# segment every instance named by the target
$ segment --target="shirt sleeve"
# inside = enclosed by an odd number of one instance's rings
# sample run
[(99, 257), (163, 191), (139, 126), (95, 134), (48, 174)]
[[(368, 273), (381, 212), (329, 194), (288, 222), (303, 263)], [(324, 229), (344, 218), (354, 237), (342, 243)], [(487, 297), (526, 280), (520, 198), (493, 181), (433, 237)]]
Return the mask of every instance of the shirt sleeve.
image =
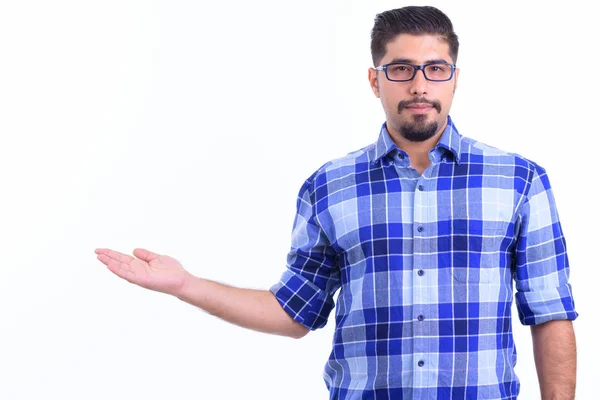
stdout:
[(545, 170), (535, 164), (532, 180), (518, 214), (518, 232), (515, 257), (516, 303), (520, 320), (523, 325), (536, 325), (552, 320), (575, 320), (579, 314), (575, 311), (571, 285), (569, 283), (569, 265), (565, 242), (549, 180)]
[(329, 315), (334, 306), (333, 295), (340, 285), (340, 276), (337, 255), (318, 220), (316, 212), (314, 184), (310, 177), (299, 191), (297, 202), (297, 209), (292, 232), (292, 245), (287, 257), (287, 266), (278, 283), (272, 286), (270, 290), (287, 313), (296, 321), (312, 331), (325, 326)]

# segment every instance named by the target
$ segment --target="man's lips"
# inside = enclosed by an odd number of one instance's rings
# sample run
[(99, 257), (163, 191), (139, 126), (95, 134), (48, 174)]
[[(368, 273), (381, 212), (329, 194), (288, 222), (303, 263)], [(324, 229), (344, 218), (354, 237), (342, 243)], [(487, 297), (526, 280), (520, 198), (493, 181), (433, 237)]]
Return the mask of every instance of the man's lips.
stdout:
[(420, 113), (424, 113), (429, 111), (433, 109), (435, 107), (429, 104), (419, 103), (421, 104), (413, 104), (406, 107), (408, 109), (413, 112)]

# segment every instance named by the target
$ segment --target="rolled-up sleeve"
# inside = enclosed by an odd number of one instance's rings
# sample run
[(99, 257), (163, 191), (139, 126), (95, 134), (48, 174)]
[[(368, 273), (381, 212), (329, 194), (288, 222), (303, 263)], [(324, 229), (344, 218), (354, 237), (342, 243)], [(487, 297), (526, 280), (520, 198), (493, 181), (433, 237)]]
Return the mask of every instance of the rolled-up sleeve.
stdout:
[(292, 245), (287, 257), (287, 267), (278, 282), (269, 289), (275, 296), (285, 311), (296, 321), (311, 330), (315, 330), (326, 325), (328, 317), (334, 306), (333, 295), (339, 287), (339, 271), (337, 255), (318, 220), (316, 212), (313, 175), (304, 184), (300, 190), (297, 201), (297, 209), (292, 232)]
[(536, 165), (532, 177), (531, 183), (518, 213), (518, 233), (515, 257), (516, 303), (521, 323), (525, 325), (536, 325), (552, 320), (575, 320), (578, 315), (575, 309), (571, 286), (569, 282), (569, 265), (564, 235), (560, 224), (552, 191), (546, 172), (542, 167)]

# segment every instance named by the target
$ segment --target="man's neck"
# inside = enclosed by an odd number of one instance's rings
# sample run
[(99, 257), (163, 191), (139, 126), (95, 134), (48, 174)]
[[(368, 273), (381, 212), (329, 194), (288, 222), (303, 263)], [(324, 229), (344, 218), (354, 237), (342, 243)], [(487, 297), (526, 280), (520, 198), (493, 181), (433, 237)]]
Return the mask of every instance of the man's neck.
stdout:
[(447, 123), (437, 131), (435, 135), (425, 141), (417, 142), (410, 141), (405, 138), (398, 132), (389, 129), (389, 125), (387, 123), (386, 125), (391, 138), (397, 146), (399, 148), (408, 154), (412, 168), (416, 169), (421, 174), (430, 164), (429, 155), (429, 151), (435, 147), (439, 141), (447, 125)]

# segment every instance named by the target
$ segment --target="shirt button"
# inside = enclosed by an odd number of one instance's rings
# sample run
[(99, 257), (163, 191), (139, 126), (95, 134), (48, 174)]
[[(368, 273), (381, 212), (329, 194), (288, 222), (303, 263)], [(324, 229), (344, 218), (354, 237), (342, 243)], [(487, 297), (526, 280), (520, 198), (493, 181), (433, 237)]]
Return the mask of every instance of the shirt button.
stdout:
[(418, 318), (419, 321), (423, 321), (424, 320), (424, 316), (423, 315), (419, 315)]
[(418, 365), (419, 367), (423, 367), (425, 363), (423, 360), (419, 360), (421, 361), (418, 361)]
[(424, 274), (424, 270), (418, 270), (418, 272), (417, 272), (419, 276), (423, 276)]
[(424, 186), (423, 185), (419, 185), (418, 188), (419, 191), (423, 191), (424, 190)]
[(419, 226), (417, 229), (418, 232), (422, 232), (424, 230), (423, 226)]

